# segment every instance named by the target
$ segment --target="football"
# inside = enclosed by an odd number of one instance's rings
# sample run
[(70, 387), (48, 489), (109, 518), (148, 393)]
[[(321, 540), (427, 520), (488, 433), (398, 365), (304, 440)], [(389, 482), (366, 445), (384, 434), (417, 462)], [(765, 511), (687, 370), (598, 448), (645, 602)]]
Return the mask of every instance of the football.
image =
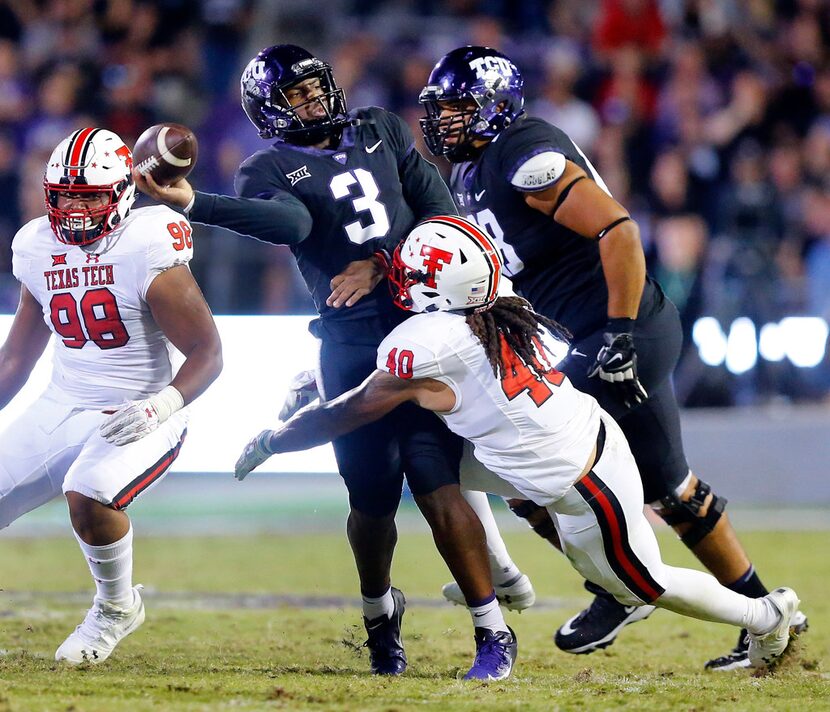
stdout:
[(150, 174), (157, 183), (164, 186), (170, 185), (186, 177), (191, 171), (197, 161), (198, 143), (194, 134), (188, 127), (174, 123), (162, 123), (150, 127), (143, 132), (136, 142), (133, 152), (134, 167), (143, 175)]

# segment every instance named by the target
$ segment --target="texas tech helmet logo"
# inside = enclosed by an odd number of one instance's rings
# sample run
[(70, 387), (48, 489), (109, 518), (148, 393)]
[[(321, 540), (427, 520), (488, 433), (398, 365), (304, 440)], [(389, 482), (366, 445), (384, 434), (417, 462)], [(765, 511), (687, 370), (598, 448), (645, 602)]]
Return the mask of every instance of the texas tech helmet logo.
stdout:
[(436, 288), (436, 274), (443, 269), (443, 264), (448, 264), (452, 261), (453, 253), (431, 245), (423, 245), (420, 252), (421, 256), (425, 258), (423, 262), (426, 277), (423, 282), (427, 287)]

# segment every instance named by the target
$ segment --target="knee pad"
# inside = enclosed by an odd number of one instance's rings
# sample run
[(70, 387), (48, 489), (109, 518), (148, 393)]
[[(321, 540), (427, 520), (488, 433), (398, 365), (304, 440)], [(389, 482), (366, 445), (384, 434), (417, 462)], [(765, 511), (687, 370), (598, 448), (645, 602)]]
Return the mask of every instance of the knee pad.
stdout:
[(517, 500), (508, 500), (508, 504), (509, 507), (515, 515), (528, 521), (529, 525), (538, 535), (544, 539), (549, 540), (554, 537), (558, 540), (558, 535), (553, 522), (547, 509), (529, 500), (521, 500), (518, 504), (512, 505), (509, 502)]
[[(683, 500), (673, 493), (659, 500), (659, 507), (654, 507), (655, 511), (667, 524), (674, 526), (685, 523), (691, 524), (688, 530), (679, 537), (687, 547), (692, 548), (702, 541), (715, 527), (722, 515), (728, 500), (712, 492), (709, 484), (699, 479), (689, 500)], [(701, 516), (701, 511), (707, 498), (712, 493), (711, 502), (705, 514)]]

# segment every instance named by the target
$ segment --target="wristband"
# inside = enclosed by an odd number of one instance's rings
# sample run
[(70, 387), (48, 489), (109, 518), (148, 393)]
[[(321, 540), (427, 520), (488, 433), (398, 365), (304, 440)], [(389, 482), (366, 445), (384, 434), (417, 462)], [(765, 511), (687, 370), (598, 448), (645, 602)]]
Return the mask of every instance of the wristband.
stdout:
[(617, 317), (615, 318), (609, 318), (606, 327), (606, 332), (615, 334), (626, 333), (633, 333), (636, 319), (627, 317)]
[(158, 393), (148, 399), (150, 403), (157, 413), (159, 423), (166, 421), (172, 414), (181, 409), (184, 405), (183, 397), (179, 391), (170, 384)]

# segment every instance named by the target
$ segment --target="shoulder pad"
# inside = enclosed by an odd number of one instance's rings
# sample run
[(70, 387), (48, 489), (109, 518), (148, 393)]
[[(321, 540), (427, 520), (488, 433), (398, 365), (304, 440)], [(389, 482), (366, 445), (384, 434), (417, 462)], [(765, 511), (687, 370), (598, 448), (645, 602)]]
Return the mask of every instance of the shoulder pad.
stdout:
[(518, 166), (509, 178), (511, 185), (521, 191), (529, 192), (543, 190), (551, 186), (557, 182), (564, 172), (567, 161), (566, 157), (561, 153), (549, 150), (544, 150), (541, 152), (533, 155)]

